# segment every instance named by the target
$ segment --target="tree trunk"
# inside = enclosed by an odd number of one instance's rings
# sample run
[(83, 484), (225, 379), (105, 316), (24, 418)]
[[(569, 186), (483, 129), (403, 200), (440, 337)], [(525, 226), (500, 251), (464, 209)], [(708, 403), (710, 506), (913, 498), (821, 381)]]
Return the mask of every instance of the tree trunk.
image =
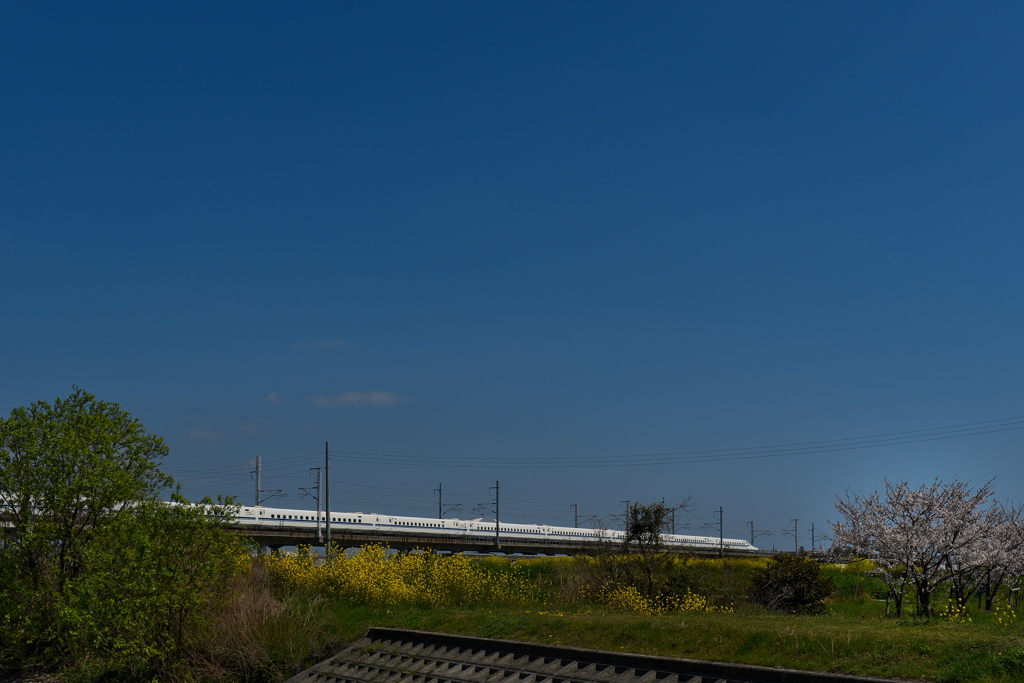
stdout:
[(916, 580), (918, 609), (916, 614), (920, 617), (930, 618), (932, 616), (930, 602), (932, 591), (932, 587), (927, 580)]

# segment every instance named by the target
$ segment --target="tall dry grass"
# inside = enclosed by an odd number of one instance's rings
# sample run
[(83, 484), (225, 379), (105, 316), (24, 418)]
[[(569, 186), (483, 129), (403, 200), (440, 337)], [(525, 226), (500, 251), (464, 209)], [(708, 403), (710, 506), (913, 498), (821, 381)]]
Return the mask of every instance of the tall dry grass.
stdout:
[(330, 636), (330, 615), (324, 598), (279, 589), (274, 583), (263, 559), (254, 558), (248, 571), (240, 573), (230, 584), (225, 598), (211, 621), (210, 631), (202, 646), (190, 655), (189, 675), (194, 679), (217, 681), (275, 681), (297, 673), (313, 662), (323, 658), (337, 645)]

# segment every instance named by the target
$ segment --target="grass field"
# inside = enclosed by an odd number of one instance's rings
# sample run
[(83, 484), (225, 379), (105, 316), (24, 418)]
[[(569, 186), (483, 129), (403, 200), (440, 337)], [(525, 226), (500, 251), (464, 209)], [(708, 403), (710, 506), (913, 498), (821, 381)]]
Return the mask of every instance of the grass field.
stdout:
[[(954, 618), (934, 617), (930, 620), (885, 618), (884, 587), (870, 576), (832, 566), (823, 569), (836, 583), (836, 593), (823, 614), (809, 616), (773, 613), (747, 602), (744, 594), (752, 573), (764, 560), (675, 560), (660, 566), (662, 586), (708, 598), (703, 604), (687, 603), (693, 610), (659, 609), (653, 600), (646, 603), (616, 602), (607, 585), (637, 578), (626, 569), (591, 559), (508, 560), (500, 559), (474, 560), (447, 565), (435, 557), (401, 562), (368, 552), (361, 566), (349, 566), (346, 580), (338, 569), (332, 585), (313, 561), (271, 564), (278, 589), (306, 602), (317, 615), (308, 625), (319, 633), (304, 662), (361, 637), (369, 626), (387, 626), (629, 652), (896, 678), (944, 681), (1024, 681), (1024, 625), (1005, 607), (992, 614), (970, 609)], [(460, 578), (476, 583), (485, 575), (493, 589), (472, 595)], [(316, 579), (316, 591), (303, 590), (303, 570)], [(391, 586), (374, 593), (359, 582)], [(454, 602), (441, 597), (444, 589), (459, 597)]]
[(948, 681), (999, 681), (1024, 680), (1024, 657), (1020, 629), (980, 624), (953, 624), (936, 620), (929, 622), (881, 620), (881, 609), (874, 616), (831, 613), (817, 616), (793, 616), (741, 613), (725, 614), (715, 613), (669, 614), (652, 616), (584, 610), (578, 612), (519, 609), (492, 610), (485, 608), (423, 610), (412, 608), (381, 609), (343, 607), (332, 618), (339, 641), (354, 641), (371, 625), (418, 629), (656, 655), (702, 659), (886, 677)]

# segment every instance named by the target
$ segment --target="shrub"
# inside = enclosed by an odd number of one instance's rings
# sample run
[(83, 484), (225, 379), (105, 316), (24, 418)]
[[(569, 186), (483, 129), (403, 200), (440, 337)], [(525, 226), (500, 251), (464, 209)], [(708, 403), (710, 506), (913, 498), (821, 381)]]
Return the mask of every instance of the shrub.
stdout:
[(782, 554), (773, 557), (765, 568), (755, 571), (748, 595), (750, 601), (776, 611), (803, 614), (816, 614), (825, 610), (824, 601), (835, 593), (832, 579), (821, 576), (820, 565), (810, 558), (791, 554)]
[(0, 536), (0, 669), (60, 668), (68, 681), (190, 678), (189, 657), (208, 640), (230, 580), (251, 563), (248, 544), (228, 529), (232, 507), (207, 501), (197, 507), (175, 494), (172, 503), (159, 502), (160, 495), (173, 481), (159, 469), (168, 449), (159, 436), (146, 432), (141, 422), (119, 406), (77, 388), (68, 398), (14, 409), (8, 418), (0, 418), (0, 503), (6, 528)]
[(301, 547), (292, 553), (278, 553), (265, 559), (266, 567), (272, 577), (285, 586), (319, 595), (332, 595), (346, 599), (354, 604), (380, 606), (413, 605), (430, 608), (483, 603), (513, 605), (525, 604), (532, 590), (516, 567), (505, 558), (473, 559), (460, 555), (439, 555), (433, 552), (411, 553), (391, 553), (382, 545), (369, 545), (352, 555), (336, 553), (322, 560), (308, 547)]
[(69, 582), (65, 597), (57, 604), (53, 620), (62, 635), (65, 661), (80, 671), (87, 661), (94, 673), (120, 678), (150, 680), (155, 674), (185, 675), (187, 655), (207, 640), (215, 613), (220, 612), (230, 579), (251, 563), (248, 543), (222, 524), (207, 517), (203, 507), (148, 502), (140, 504), (102, 530), (84, 554), (91, 570)]

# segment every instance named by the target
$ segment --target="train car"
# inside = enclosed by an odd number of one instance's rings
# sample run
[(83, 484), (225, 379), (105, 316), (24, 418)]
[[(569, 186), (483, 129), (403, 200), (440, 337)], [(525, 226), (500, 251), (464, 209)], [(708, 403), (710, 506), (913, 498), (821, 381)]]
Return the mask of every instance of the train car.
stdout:
[[(331, 511), (330, 517), (331, 531), (373, 532), (380, 535), (413, 533), (429, 537), (489, 539), (495, 537), (495, 523), (477, 518), (468, 520), (423, 518), (371, 513)], [(625, 536), (624, 532), (613, 530), (510, 523), (501, 522), (498, 534), (502, 540), (558, 540), (584, 544), (621, 543)], [(237, 506), (235, 514), (236, 522), (240, 525), (263, 529), (289, 529), (309, 531), (325, 525), (328, 516), (307, 510), (287, 509), (258, 506)], [(721, 547), (734, 551), (757, 551), (756, 547), (744, 540), (672, 534), (664, 534), (661, 538), (662, 543), (669, 547), (715, 550)]]

